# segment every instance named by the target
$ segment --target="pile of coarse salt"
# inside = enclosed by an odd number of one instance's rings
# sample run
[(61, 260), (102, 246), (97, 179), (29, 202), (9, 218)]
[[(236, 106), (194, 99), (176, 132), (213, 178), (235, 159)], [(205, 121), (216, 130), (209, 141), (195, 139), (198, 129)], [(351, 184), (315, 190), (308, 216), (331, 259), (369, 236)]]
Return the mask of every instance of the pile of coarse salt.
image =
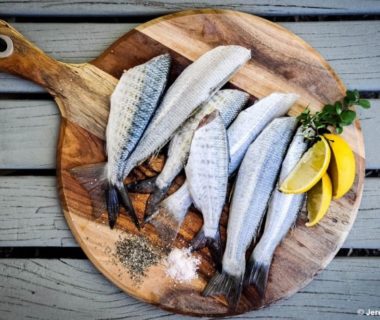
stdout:
[(165, 263), (166, 269), (166, 274), (174, 280), (181, 283), (187, 282), (191, 281), (197, 277), (197, 273), (198, 267), (201, 262), (199, 258), (193, 256), (190, 249), (184, 248), (182, 249), (174, 248), (170, 253), (167, 258)]

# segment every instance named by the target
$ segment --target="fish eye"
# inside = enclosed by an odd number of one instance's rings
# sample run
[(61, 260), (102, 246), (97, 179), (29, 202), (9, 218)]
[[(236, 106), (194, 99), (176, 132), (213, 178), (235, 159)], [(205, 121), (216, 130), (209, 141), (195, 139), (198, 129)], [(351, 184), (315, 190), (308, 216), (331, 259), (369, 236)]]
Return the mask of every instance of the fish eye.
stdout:
[(0, 38), (0, 52), (4, 52), (7, 48), (8, 47), (6, 41), (4, 39)]
[(0, 35), (0, 58), (4, 58), (10, 56), (13, 52), (13, 42), (10, 37), (4, 35)]

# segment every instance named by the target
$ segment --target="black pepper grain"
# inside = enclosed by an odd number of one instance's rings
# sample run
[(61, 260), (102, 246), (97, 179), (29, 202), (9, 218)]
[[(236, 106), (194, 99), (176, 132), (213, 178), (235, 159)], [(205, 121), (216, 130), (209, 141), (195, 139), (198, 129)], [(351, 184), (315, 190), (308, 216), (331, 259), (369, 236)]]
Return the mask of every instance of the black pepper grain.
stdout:
[(126, 268), (132, 280), (136, 283), (140, 283), (146, 274), (146, 270), (153, 265), (157, 265), (163, 255), (162, 249), (156, 247), (145, 237), (138, 235), (127, 235), (129, 236), (121, 237), (116, 243), (115, 256), (120, 263)]

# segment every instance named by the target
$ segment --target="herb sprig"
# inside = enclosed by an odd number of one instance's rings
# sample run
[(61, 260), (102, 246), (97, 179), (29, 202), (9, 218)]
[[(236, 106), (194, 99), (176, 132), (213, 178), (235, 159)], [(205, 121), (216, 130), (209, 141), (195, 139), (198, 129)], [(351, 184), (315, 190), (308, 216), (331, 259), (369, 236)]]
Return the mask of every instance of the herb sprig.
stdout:
[(355, 105), (366, 109), (370, 108), (370, 102), (365, 99), (361, 99), (358, 90), (348, 91), (342, 101), (337, 101), (333, 104), (328, 104), (324, 106), (322, 110), (312, 114), (309, 108), (306, 108), (297, 118), (299, 121), (305, 138), (312, 142), (319, 138), (318, 136), (325, 133), (330, 133), (332, 128), (334, 128), (336, 133), (341, 134), (343, 131), (343, 127), (347, 126), (352, 124), (356, 117), (356, 112), (350, 109)]

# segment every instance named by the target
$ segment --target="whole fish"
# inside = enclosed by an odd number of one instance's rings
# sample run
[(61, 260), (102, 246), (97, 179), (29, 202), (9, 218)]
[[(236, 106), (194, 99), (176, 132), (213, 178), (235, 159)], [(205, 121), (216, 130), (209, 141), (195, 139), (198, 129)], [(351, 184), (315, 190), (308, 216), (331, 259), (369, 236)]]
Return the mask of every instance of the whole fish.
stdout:
[(204, 296), (224, 294), (228, 300), (230, 309), (235, 310), (241, 294), (246, 262), (245, 259), (246, 251), (253, 240), (256, 236), (271, 194), (274, 188), (284, 155), (295, 130), (296, 119), (291, 117), (284, 117), (273, 120), (250, 146), (245, 155), (238, 172), (230, 209), (227, 230), (227, 240), (222, 262), (222, 273), (217, 272), (209, 282), (203, 293)]
[(240, 46), (232, 45), (227, 46), (220, 46), (208, 51), (186, 68), (173, 83), (166, 93), (152, 120), (149, 124), (141, 139), (133, 152), (124, 164), (123, 173), (124, 178), (130, 173), (132, 169), (160, 150), (170, 139), (174, 133), (191, 115), (200, 105), (211, 98), (230, 78), (244, 64), (251, 58), (251, 51)]
[(188, 161), (185, 170), (191, 196), (195, 206), (202, 214), (204, 223), (202, 228), (191, 242), (193, 249), (197, 250), (208, 246), (213, 254), (216, 264), (220, 262), (222, 254), (222, 246), (219, 229), (219, 222), (225, 201), (227, 192), (229, 155), (226, 128), (222, 119), (219, 115), (218, 111), (215, 111), (202, 120), (192, 139), (191, 148)]
[[(266, 126), (274, 119), (287, 113), (290, 108), (298, 98), (297, 94), (272, 93), (241, 112), (233, 122), (227, 131), (230, 154), (229, 175), (233, 174), (241, 162), (246, 151), (249, 146)], [(186, 180), (183, 185), (174, 193), (161, 202), (152, 216), (148, 217), (147, 221), (154, 225), (164, 243), (168, 245), (174, 240), (185, 216), (192, 203), (192, 201)]]
[(154, 58), (143, 64), (132, 68), (124, 72), (111, 96), (109, 117), (106, 132), (106, 151), (108, 156), (107, 163), (103, 163), (88, 165), (71, 169), (71, 173), (88, 191), (92, 200), (93, 212), (98, 217), (105, 209), (104, 197), (106, 199), (110, 228), (114, 227), (119, 211), (119, 197), (138, 228), (140, 226), (123, 184), (124, 176), (124, 164), (138, 143), (155, 111), (166, 84), (170, 67), (171, 59), (168, 53)]
[[(298, 214), (302, 207), (305, 196), (304, 194), (285, 194), (276, 189), (273, 193), (270, 200), (263, 234), (255, 247), (247, 265), (246, 276), (246, 283), (255, 285), (258, 292), (263, 298), (267, 283), (270, 266), (275, 250), (280, 243), (294, 224)], [(298, 162), (306, 150), (308, 145), (304, 138), (301, 127), (299, 128), (288, 150), (281, 168), (279, 180), (277, 185), (281, 185), (282, 181), (286, 178)]]
[(194, 132), (203, 118), (215, 110), (218, 110), (226, 128), (237, 115), (250, 96), (246, 93), (238, 90), (226, 89), (217, 92), (208, 102), (204, 103), (194, 115), (187, 120), (183, 126), (178, 129), (170, 142), (168, 150), (168, 155), (164, 166), (160, 174), (155, 177), (134, 183), (127, 186), (129, 191), (141, 193), (152, 193), (148, 199), (145, 212), (145, 218), (149, 217), (156, 209), (157, 204), (162, 200), (173, 181), (183, 168), (189, 155), (191, 143)]

